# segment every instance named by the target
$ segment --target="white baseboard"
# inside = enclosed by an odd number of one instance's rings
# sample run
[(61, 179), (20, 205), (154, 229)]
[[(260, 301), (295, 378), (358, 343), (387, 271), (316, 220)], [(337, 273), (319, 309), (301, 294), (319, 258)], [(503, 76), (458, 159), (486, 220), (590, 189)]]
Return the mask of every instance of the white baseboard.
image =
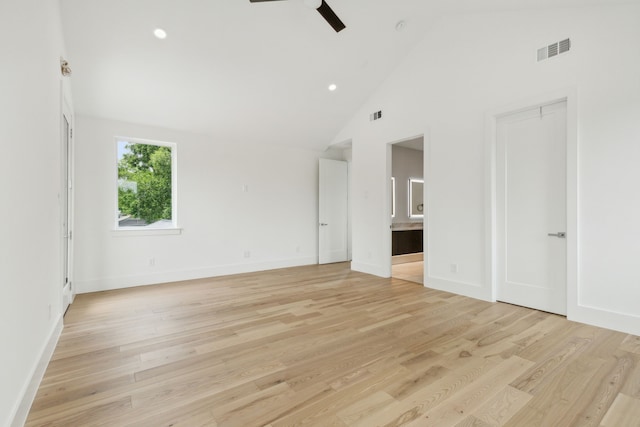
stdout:
[(317, 264), (317, 257), (302, 257), (300, 258), (245, 264), (224, 265), (191, 270), (165, 271), (151, 274), (104, 278), (89, 280), (76, 280), (76, 293), (86, 293), (165, 283), (214, 277), (236, 274), (248, 273), (260, 271)]
[(390, 274), (385, 272), (379, 265), (369, 264), (355, 261), (351, 261), (351, 270), (369, 274), (374, 275), (380, 277), (390, 277)]
[(424, 286), (428, 288), (439, 290), (464, 296), (476, 299), (493, 302), (490, 289), (487, 289), (480, 284), (469, 283), (460, 281), (454, 281), (442, 278), (431, 276), (426, 276), (424, 279)]
[(12, 427), (22, 427), (25, 423), (39, 387), (57, 344), (63, 328), (63, 318), (61, 314), (53, 327), (46, 342), (41, 351), (38, 361), (34, 367), (29, 381), (23, 388), (20, 401), (15, 410), (11, 424)]
[(591, 325), (634, 335), (640, 336), (640, 317), (632, 315), (605, 310), (601, 308), (590, 307), (582, 305), (575, 307), (569, 307), (567, 318), (570, 320)]

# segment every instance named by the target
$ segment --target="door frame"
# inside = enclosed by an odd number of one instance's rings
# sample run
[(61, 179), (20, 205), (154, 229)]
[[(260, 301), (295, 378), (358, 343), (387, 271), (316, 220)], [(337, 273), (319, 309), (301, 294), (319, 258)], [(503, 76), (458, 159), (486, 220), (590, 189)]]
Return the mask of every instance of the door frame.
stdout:
[(567, 276), (566, 280), (567, 288), (567, 317), (572, 318), (578, 306), (578, 289), (579, 271), (578, 248), (579, 244), (578, 225), (579, 220), (578, 215), (578, 150), (577, 127), (577, 90), (574, 86), (522, 100), (518, 102), (498, 108), (486, 113), (485, 118), (485, 164), (486, 178), (485, 215), (486, 241), (485, 280), (490, 286), (490, 300), (495, 302), (497, 298), (497, 190), (496, 182), (497, 168), (497, 121), (500, 117), (557, 102), (566, 101), (567, 127), (566, 185), (567, 245)]
[(393, 222), (391, 206), (390, 202), (393, 196), (391, 180), (392, 176), (392, 149), (393, 145), (423, 137), (423, 199), (424, 203), (423, 230), (423, 253), (425, 254), (423, 258), (423, 280), (426, 284), (426, 278), (428, 277), (430, 252), (429, 247), (429, 214), (429, 190), (431, 181), (428, 175), (431, 169), (429, 166), (430, 152), (430, 140), (428, 131), (423, 133), (395, 140), (386, 144), (385, 200), (383, 212), (385, 216), (383, 240), (387, 253), (387, 262), (383, 264), (385, 277), (392, 277), (392, 224)]
[[(60, 162), (61, 172), (61, 186), (60, 191), (67, 191), (67, 205), (66, 209), (67, 233), (71, 237), (67, 238), (66, 252), (66, 259), (64, 254), (65, 248), (65, 242), (61, 241), (61, 282), (65, 282), (65, 259), (66, 261), (66, 276), (69, 288), (68, 295), (66, 289), (67, 284), (63, 285), (63, 291), (61, 295), (62, 312), (63, 316), (68, 307), (73, 301), (75, 297), (75, 288), (73, 282), (73, 261), (74, 247), (73, 243), (74, 215), (74, 154), (74, 131), (75, 123), (73, 110), (63, 89), (61, 112), (61, 157)], [(64, 122), (66, 116), (69, 126), (68, 143), (65, 139), (65, 129)], [(60, 212), (61, 228), (63, 219), (64, 209), (60, 205)], [(67, 153), (66, 164), (67, 171), (64, 170), (65, 161), (62, 156)], [(63, 146), (67, 142), (67, 147)]]

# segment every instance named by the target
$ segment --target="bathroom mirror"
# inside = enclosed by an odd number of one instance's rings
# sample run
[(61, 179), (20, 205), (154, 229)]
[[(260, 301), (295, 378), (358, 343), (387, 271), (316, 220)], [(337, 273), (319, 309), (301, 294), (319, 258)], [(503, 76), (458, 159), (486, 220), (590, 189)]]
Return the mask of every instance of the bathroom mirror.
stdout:
[(424, 183), (422, 179), (409, 178), (409, 208), (410, 218), (420, 218), (424, 217), (424, 208), (423, 191), (423, 187)]

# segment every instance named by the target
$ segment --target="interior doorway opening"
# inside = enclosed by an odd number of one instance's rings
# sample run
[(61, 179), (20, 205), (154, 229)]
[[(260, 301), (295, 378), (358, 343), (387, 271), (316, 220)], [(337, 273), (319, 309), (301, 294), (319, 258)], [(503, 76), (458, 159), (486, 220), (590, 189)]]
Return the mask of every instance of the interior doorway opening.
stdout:
[(389, 180), (390, 226), (391, 239), (390, 256), (390, 265), (391, 277), (424, 284), (424, 276), (426, 259), (425, 254), (427, 238), (425, 217), (427, 213), (426, 202), (424, 147), (424, 135), (390, 143), (388, 149)]
[(61, 241), (61, 253), (62, 275), (61, 279), (62, 289), (62, 308), (61, 312), (65, 314), (73, 300), (75, 293), (72, 280), (73, 270), (73, 243), (72, 239), (73, 225), (73, 188), (72, 184), (73, 172), (73, 113), (65, 97), (63, 97), (61, 124), (61, 149), (60, 160), (61, 164), (60, 197)]
[(321, 158), (319, 162), (318, 233), (318, 264), (352, 261), (352, 232), (351, 209), (351, 177), (352, 145), (350, 140), (329, 147), (326, 151), (326, 158)]

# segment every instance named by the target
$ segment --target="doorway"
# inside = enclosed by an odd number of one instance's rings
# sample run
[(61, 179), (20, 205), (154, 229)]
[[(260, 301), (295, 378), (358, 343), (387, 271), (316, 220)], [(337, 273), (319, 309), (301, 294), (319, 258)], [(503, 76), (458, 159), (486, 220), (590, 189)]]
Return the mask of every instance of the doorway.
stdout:
[(60, 213), (62, 233), (61, 243), (62, 267), (62, 314), (66, 312), (73, 299), (74, 289), (73, 291), (71, 278), (72, 266), (72, 208), (73, 204), (72, 189), (72, 158), (73, 118), (71, 110), (66, 102), (63, 102), (62, 124), (61, 137), (61, 175), (60, 198)]
[(567, 313), (567, 101), (560, 101), (501, 116), (496, 121), (496, 273), (496, 295), (498, 300), (563, 315)]
[(424, 136), (420, 136), (389, 144), (388, 154), (390, 158), (390, 184), (389, 198), (391, 217), (390, 221), (391, 243), (390, 251), (391, 277), (424, 284), (426, 236), (425, 217), (426, 210), (424, 181), (425, 177), (424, 156)]
[(319, 264), (342, 262), (347, 261), (349, 257), (348, 245), (349, 241), (349, 216), (348, 163), (345, 161), (325, 159), (321, 158), (319, 162), (319, 203), (318, 244)]

